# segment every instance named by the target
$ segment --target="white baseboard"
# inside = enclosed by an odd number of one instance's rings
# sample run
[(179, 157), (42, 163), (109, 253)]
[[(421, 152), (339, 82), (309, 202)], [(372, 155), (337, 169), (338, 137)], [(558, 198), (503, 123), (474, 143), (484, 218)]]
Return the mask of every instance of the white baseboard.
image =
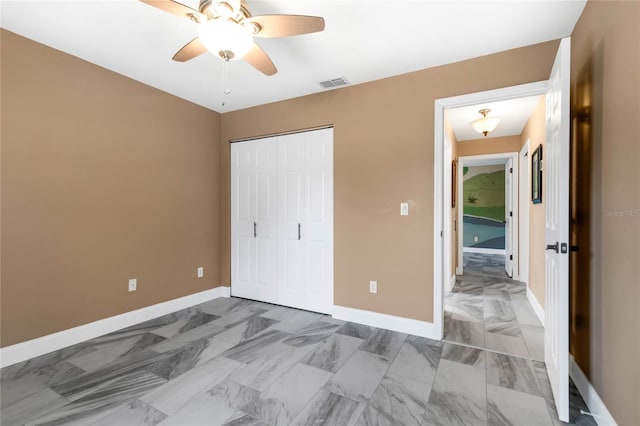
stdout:
[(0, 367), (5, 367), (20, 362), (75, 344), (164, 315), (221, 297), (230, 297), (230, 287), (218, 287), (215, 288), (142, 308), (82, 325), (6, 347), (0, 348)]
[(543, 326), (545, 321), (544, 322), (545, 317), (543, 308), (533, 293), (527, 285), (526, 290), (526, 296), (538, 318)]
[(463, 247), (463, 252), (468, 253), (492, 254), (498, 254), (505, 255), (505, 250), (503, 249), (478, 248), (470, 247)]
[(452, 275), (446, 289), (444, 291), (448, 293), (451, 292), (456, 282), (456, 274)]
[(579, 392), (598, 425), (603, 426), (617, 425), (613, 417), (596, 391), (583, 372), (575, 361), (574, 357), (570, 355), (569, 362), (569, 373)]
[(333, 311), (333, 318), (337, 319), (366, 325), (433, 339), (437, 339), (437, 334), (433, 323), (402, 317), (345, 307), (334, 304)]

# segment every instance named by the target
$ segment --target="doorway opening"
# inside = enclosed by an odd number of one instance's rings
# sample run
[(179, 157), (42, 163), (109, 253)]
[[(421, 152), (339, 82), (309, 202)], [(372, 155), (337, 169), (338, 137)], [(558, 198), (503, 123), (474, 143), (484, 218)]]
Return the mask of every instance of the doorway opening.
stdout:
[[(520, 231), (523, 226), (528, 228), (528, 223), (520, 223), (520, 209), (529, 210), (528, 187), (521, 189), (520, 154), (523, 144), (523, 137), (528, 137), (532, 129), (545, 128), (539, 108), (545, 104), (543, 95), (540, 93), (526, 96), (516, 95), (497, 100), (491, 98), (480, 100), (475, 99), (468, 105), (444, 108), (443, 194), (444, 198), (443, 219), (444, 241), (450, 241), (447, 235), (449, 209), (448, 169), (450, 152), (453, 145), (456, 175), (452, 177), (456, 184), (455, 196), (454, 231), (450, 257), (448, 247), (443, 248), (443, 272), (452, 271), (447, 263), (453, 257), (455, 276), (449, 279), (444, 278), (443, 339), (449, 343), (474, 347), (539, 362), (544, 362), (544, 328), (529, 300), (526, 285), (520, 279)], [(475, 133), (469, 124), (478, 110), (489, 106), (502, 120), (501, 125), (489, 137)]]
[(463, 275), (465, 267), (464, 254), (471, 253), (490, 255), (500, 259), (502, 268), (492, 273), (519, 280), (519, 206), (517, 202), (520, 189), (518, 185), (518, 155), (514, 152), (470, 156), (462, 156), (458, 158), (459, 170), (457, 178), (459, 184), (457, 218), (458, 227), (457, 250), (457, 262), (456, 275)]
[[(445, 231), (450, 228), (455, 230), (460, 222), (459, 215), (451, 227), (446, 219), (451, 216), (452, 204), (447, 202), (448, 194), (451, 194), (451, 185), (447, 180), (451, 174), (451, 162), (445, 160), (447, 150), (445, 146), (445, 113), (449, 110), (465, 107), (471, 107), (492, 102), (497, 102), (521, 98), (544, 95), (547, 88), (547, 81), (541, 81), (522, 85), (453, 97), (436, 100), (435, 105), (435, 145), (434, 168), (434, 326), (437, 338), (442, 339), (444, 332), (444, 298), (445, 290), (451, 287), (451, 264), (447, 262), (447, 258), (454, 258), (459, 265), (463, 263), (463, 253), (459, 249), (457, 256), (452, 256), (454, 245), (453, 238), (445, 238)], [(457, 189), (461, 189), (462, 167), (458, 165), (457, 179), (455, 185)], [(458, 210), (462, 210), (460, 203), (461, 191), (457, 190), (457, 202)]]
[[(540, 144), (536, 149), (536, 162), (531, 169), (536, 171), (536, 176), (532, 176), (532, 202), (542, 204), (544, 208), (530, 211), (544, 221), (544, 232), (531, 232), (529, 237), (540, 239), (535, 244), (531, 243), (530, 256), (543, 257), (539, 267), (529, 267), (530, 277), (537, 271), (543, 271), (543, 277), (539, 280), (544, 301), (544, 363), (551, 387), (559, 419), (566, 422), (569, 418), (569, 359), (568, 342), (569, 317), (568, 313), (569, 261), (568, 251), (569, 231), (569, 184), (570, 98), (570, 38), (563, 38), (560, 43), (549, 78), (545, 81), (466, 95), (436, 100), (435, 106), (434, 177), (434, 326), (437, 336), (442, 339), (444, 333), (445, 317), (444, 289), (448, 274), (444, 269), (443, 258), (452, 256), (451, 240), (443, 238), (444, 223), (452, 207), (444, 202), (443, 193), (445, 189), (444, 180), (451, 178), (445, 175), (443, 136), (447, 130), (445, 126), (445, 112), (449, 109), (512, 99), (520, 97), (544, 95), (545, 104), (539, 126), (543, 130), (536, 138)], [(545, 145), (545, 159), (541, 158), (541, 148)]]

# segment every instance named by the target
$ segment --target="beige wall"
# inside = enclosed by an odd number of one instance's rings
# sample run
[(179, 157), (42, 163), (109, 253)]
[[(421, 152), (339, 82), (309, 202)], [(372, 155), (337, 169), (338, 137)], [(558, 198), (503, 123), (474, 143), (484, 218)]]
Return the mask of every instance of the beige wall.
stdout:
[[(334, 125), (334, 225), (335, 261), (334, 270), (335, 304), (426, 321), (433, 321), (433, 167), (434, 103), (435, 99), (543, 80), (548, 77), (558, 42), (553, 41), (368, 83), (229, 113), (222, 115), (221, 186), (222, 283), (230, 283), (229, 236), (229, 140), (330, 124)], [(399, 204), (403, 201), (410, 201), (410, 216), (399, 216)], [(378, 295), (368, 294), (368, 280), (378, 280)]]
[[(589, 160), (577, 172), (577, 176), (589, 175), (575, 183), (579, 189), (587, 186), (588, 197), (579, 198), (580, 209), (576, 213), (590, 209), (586, 224), (579, 215), (574, 226), (589, 228), (590, 245), (579, 249), (591, 260), (576, 267), (590, 271), (571, 295), (574, 303), (587, 285), (590, 298), (589, 303), (573, 304), (580, 310), (581, 327), (588, 327), (588, 342), (577, 342), (571, 346), (576, 350), (590, 352), (586, 355), (580, 352), (576, 357), (585, 371), (590, 372), (590, 381), (618, 423), (622, 425), (637, 424), (640, 416), (640, 335), (638, 328), (640, 321), (640, 252), (638, 241), (640, 234), (640, 175), (637, 170), (640, 159), (640, 71), (640, 2), (601, 2), (589, 1), (572, 34), (573, 136), (573, 144), (591, 153), (580, 158)], [(576, 333), (573, 338), (584, 337), (584, 333)], [(585, 257), (575, 257), (578, 262)]]
[(516, 135), (517, 136), (509, 136), (490, 138), (485, 138), (461, 141), (458, 142), (458, 156), (468, 156), (503, 153), (518, 152), (521, 148), (520, 137)]
[[(219, 252), (219, 114), (71, 56), (2, 30), (1, 195), (2, 199), (1, 346), (6, 346), (220, 285)], [(139, 290), (127, 293), (127, 280), (136, 276)], [(197, 266), (205, 267), (205, 278), (196, 279)]]
[[(529, 206), (529, 267), (528, 286), (542, 307), (544, 308), (545, 304), (545, 265), (544, 261), (545, 249), (545, 208), (543, 203), (535, 204), (531, 202), (530, 188), (528, 193), (523, 195), (527, 197)], [(545, 118), (546, 104), (545, 97), (542, 96), (528, 120), (520, 137), (522, 146), (529, 140), (528, 161), (531, 162), (532, 154), (539, 145), (543, 146), (542, 150), (543, 170), (543, 185), (542, 183), (543, 197), (546, 186), (546, 174), (544, 171), (545, 147)], [(531, 172), (531, 164), (530, 166), (529, 173)], [(521, 146), (518, 149), (520, 152)]]

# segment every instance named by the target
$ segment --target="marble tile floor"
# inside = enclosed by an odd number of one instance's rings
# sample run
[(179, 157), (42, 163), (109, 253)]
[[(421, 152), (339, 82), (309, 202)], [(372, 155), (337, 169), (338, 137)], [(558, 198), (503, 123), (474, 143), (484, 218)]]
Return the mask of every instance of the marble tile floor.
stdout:
[(504, 256), (469, 253), (464, 253), (464, 275), (459, 276), (451, 292), (445, 295), (445, 330), (444, 339), (449, 342), (471, 346), (539, 361), (544, 361), (544, 329), (527, 298), (525, 284), (508, 278), (504, 270)]
[[(437, 341), (341, 321), (319, 314), (236, 298), (220, 298), (11, 366), (0, 370), (0, 424), (5, 425), (180, 425), (372, 425), (535, 424), (556, 425), (555, 412), (543, 362), (447, 342)], [(572, 417), (573, 424), (589, 424), (590, 418), (578, 415), (584, 404), (574, 391)]]
[(504, 255), (499, 255), (479, 253), (471, 253), (465, 252), (463, 255), (463, 269), (464, 275), (473, 275), (492, 276), (502, 278), (509, 278), (505, 269), (505, 260)]

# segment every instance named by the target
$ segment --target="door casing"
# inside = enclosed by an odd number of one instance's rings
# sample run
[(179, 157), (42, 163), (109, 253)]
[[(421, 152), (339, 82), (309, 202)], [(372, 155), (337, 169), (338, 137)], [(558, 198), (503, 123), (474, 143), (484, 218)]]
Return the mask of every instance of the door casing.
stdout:
[[(463, 173), (464, 167), (470, 166), (491, 165), (504, 164), (511, 158), (513, 165), (513, 176), (518, 176), (518, 164), (517, 162), (518, 154), (514, 152), (490, 154), (471, 156), (464, 156), (458, 157), (458, 171), (457, 181), (459, 190), (457, 194), (457, 205), (462, 207), (464, 202), (463, 189)], [(512, 231), (510, 235), (505, 235), (516, 243), (512, 245), (512, 252), (514, 260), (513, 279), (519, 280), (518, 271), (519, 258), (518, 247), (518, 238), (516, 230), (519, 225), (519, 207), (517, 203), (513, 203)], [(464, 232), (463, 209), (460, 207), (457, 214), (458, 231), (457, 246), (458, 260), (457, 262), (456, 275), (463, 275), (463, 242)], [(512, 185), (511, 192), (512, 199), (517, 199), (519, 189), (517, 185)]]
[[(444, 255), (451, 255), (451, 241), (444, 238), (444, 221), (451, 207), (444, 202), (445, 180), (451, 178), (445, 174), (446, 169), (444, 158), (444, 118), (446, 109), (475, 105), (482, 103), (500, 101), (529, 96), (545, 95), (548, 83), (544, 80), (537, 82), (480, 92), (439, 99), (435, 100), (434, 151), (434, 222), (433, 227), (434, 279), (434, 316), (433, 321), (436, 339), (442, 339), (444, 332), (444, 297), (445, 281), (450, 279), (449, 274), (445, 272)], [(462, 168), (459, 164), (458, 170), (460, 175)], [(458, 189), (460, 183), (458, 179)]]

